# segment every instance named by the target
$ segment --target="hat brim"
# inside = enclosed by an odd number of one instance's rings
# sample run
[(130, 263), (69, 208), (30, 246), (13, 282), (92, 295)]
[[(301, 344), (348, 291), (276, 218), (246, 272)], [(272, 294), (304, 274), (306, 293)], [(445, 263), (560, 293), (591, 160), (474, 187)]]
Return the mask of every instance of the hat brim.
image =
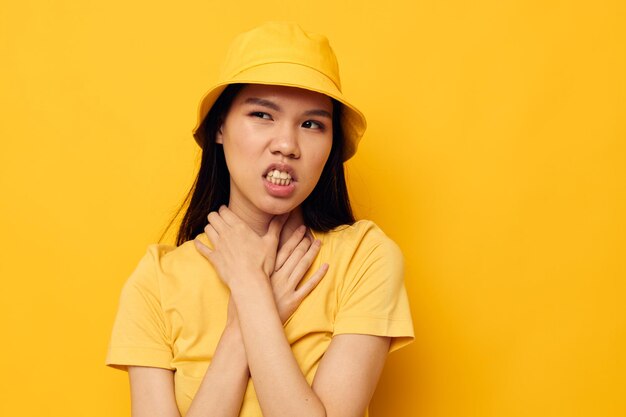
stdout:
[(204, 119), (217, 99), (227, 86), (231, 84), (253, 84), (276, 85), (300, 88), (324, 94), (340, 102), (343, 106), (341, 123), (345, 140), (343, 160), (347, 160), (354, 155), (361, 138), (366, 129), (366, 120), (363, 114), (347, 100), (336, 85), (327, 77), (319, 71), (304, 65), (285, 62), (281, 63), (272, 62), (268, 64), (255, 65), (228, 78), (212, 87), (204, 96), (199, 106), (197, 123), (192, 132), (197, 143), (203, 148), (205, 138), (199, 129)]

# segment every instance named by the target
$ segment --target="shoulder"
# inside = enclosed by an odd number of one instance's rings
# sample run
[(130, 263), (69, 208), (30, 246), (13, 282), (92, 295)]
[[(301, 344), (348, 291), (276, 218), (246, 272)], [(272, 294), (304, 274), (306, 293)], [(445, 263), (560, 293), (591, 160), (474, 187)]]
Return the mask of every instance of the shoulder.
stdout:
[(323, 243), (335, 248), (349, 250), (365, 255), (369, 255), (378, 254), (382, 256), (388, 256), (401, 259), (402, 255), (401, 251), (397, 244), (388, 236), (384, 232), (376, 223), (370, 220), (360, 220), (351, 225), (342, 225), (326, 233), (322, 234)]
[(165, 278), (170, 279), (173, 277), (183, 276), (198, 269), (207, 268), (207, 263), (197, 251), (192, 241), (188, 241), (177, 247), (172, 245), (162, 244), (152, 244), (148, 246), (146, 252), (139, 262), (137, 266), (127, 282), (125, 286), (134, 286), (138, 285), (145, 286), (161, 286), (161, 281)]
[[(160, 244), (153, 244), (148, 247), (148, 254), (151, 254), (159, 269), (165, 272), (171, 272), (181, 268), (187, 268), (199, 265), (206, 265), (206, 260), (200, 254), (193, 243), (193, 240), (189, 240), (179, 246), (166, 245)], [(198, 236), (203, 243), (208, 244), (208, 240), (204, 234)]]
[[(156, 262), (167, 264), (172, 262), (176, 262), (180, 260), (195, 260), (200, 259), (199, 254), (195, 248), (193, 240), (189, 240), (178, 246), (167, 244), (152, 244), (148, 246), (146, 256), (152, 259)], [(203, 234), (197, 237), (204, 242), (207, 242), (206, 236)]]
[(381, 279), (390, 275), (394, 277), (394, 281), (399, 281), (403, 275), (404, 261), (402, 253), (397, 244), (389, 237), (383, 231), (377, 224), (369, 220), (360, 220), (351, 225), (343, 225), (325, 233), (315, 233), (316, 237), (322, 241), (322, 248), (320, 255), (322, 261), (328, 263), (338, 275), (342, 277), (342, 282), (353, 278), (358, 279), (375, 274)]

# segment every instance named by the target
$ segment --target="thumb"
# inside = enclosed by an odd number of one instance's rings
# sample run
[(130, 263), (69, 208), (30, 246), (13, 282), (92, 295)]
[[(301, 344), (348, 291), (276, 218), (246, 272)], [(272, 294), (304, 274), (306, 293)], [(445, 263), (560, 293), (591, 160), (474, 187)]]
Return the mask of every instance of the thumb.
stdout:
[(268, 228), (268, 232), (266, 234), (277, 239), (280, 237), (280, 233), (289, 216), (289, 213), (285, 213), (285, 214), (274, 216), (271, 221)]

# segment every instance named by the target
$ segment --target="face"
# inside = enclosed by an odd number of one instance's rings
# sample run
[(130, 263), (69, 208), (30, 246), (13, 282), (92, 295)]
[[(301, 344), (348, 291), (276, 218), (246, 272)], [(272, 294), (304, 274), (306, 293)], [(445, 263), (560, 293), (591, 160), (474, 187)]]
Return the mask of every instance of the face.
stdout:
[(217, 134), (216, 141), (223, 146), (226, 161), (230, 174), (230, 206), (241, 210), (275, 215), (289, 212), (297, 208), (313, 190), (318, 181), (331, 150), (333, 137), (332, 126), (333, 103), (330, 98), (322, 94), (292, 87), (250, 84), (244, 87), (235, 98)]

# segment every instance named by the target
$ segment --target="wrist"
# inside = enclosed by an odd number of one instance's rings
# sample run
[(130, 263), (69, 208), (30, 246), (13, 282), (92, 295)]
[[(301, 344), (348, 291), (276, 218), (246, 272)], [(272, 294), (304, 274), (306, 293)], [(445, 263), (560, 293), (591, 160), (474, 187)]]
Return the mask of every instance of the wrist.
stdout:
[(246, 274), (244, 278), (232, 280), (229, 286), (231, 292), (231, 296), (236, 299), (240, 296), (252, 293), (270, 285), (269, 278), (263, 271), (257, 271), (259, 272)]
[(248, 277), (244, 280), (231, 287), (231, 296), (237, 311), (237, 321), (245, 320), (244, 316), (249, 317), (244, 312), (256, 311), (264, 305), (270, 304), (275, 306), (274, 296), (269, 278), (264, 274), (260, 274), (254, 277)]

